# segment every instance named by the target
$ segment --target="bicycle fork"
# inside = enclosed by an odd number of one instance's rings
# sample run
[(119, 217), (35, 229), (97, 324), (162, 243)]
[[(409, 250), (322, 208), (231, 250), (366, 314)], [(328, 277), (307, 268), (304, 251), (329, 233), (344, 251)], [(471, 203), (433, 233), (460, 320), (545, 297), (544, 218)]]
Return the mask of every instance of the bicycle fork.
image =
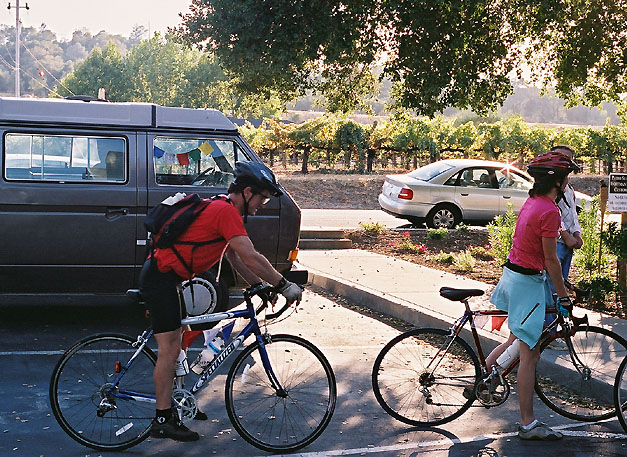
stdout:
[(257, 337), (259, 344), (259, 350), (263, 366), (272, 387), (276, 393), (279, 398), (287, 398), (288, 393), (285, 389), (281, 384), (272, 367), (270, 361), (265, 345), (268, 344), (272, 344), (271, 335), (266, 333)]

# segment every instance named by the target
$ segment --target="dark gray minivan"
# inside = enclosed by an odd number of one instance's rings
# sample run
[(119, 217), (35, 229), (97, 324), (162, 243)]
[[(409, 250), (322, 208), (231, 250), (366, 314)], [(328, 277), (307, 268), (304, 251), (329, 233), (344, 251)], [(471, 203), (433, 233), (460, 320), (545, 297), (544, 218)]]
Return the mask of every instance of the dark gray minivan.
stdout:
[[(139, 272), (147, 253), (147, 235), (143, 222), (147, 210), (176, 192), (197, 193), (206, 198), (225, 193), (232, 179), (236, 161), (261, 161), (232, 123), (216, 110), (165, 107), (152, 104), (50, 99), (0, 98), (0, 131), (2, 135), (2, 176), (0, 187), (0, 303), (100, 301), (121, 296), (137, 286)], [(256, 247), (281, 273), (291, 269), (299, 239), (300, 209), (286, 192), (279, 198), (274, 198), (253, 217), (248, 217), (247, 230)], [(215, 272), (208, 272), (194, 280), (194, 291), (206, 294), (212, 308), (226, 299), (226, 289), (240, 283), (225, 260), (219, 283), (215, 283)]]

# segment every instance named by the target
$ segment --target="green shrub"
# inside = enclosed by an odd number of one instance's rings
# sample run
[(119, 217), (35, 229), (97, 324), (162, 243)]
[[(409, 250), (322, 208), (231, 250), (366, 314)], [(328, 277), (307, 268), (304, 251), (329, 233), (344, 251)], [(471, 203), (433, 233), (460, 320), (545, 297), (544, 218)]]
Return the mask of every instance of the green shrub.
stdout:
[(407, 231), (402, 234), (402, 239), (400, 242), (392, 241), (392, 246), (396, 247), (398, 250), (415, 253), (422, 254), (426, 253), (428, 250), (426, 246), (421, 244), (416, 244), (411, 241), (410, 233)]
[(457, 230), (463, 232), (469, 232), (470, 230), (470, 226), (461, 222), (454, 228)]
[(454, 257), (452, 253), (445, 253), (441, 251), (439, 253), (429, 256), (428, 255), (428, 259), (436, 261), (443, 264), (447, 264), (449, 265), (453, 263)]
[(468, 250), (467, 250), (454, 254), (453, 255), (453, 264), (458, 270), (463, 271), (473, 271), (476, 264), (476, 261)]
[(366, 233), (373, 234), (379, 234), (385, 229), (385, 225), (378, 222), (375, 222), (370, 221), (366, 222), (359, 222), (359, 224)]
[(594, 304), (605, 303), (608, 299), (609, 295), (620, 290), (618, 282), (608, 275), (597, 275), (585, 280), (578, 281), (577, 286), (583, 289), (590, 289), (590, 303)]
[(439, 228), (437, 229), (428, 229), (427, 233), (427, 237), (430, 239), (437, 240), (445, 239), (446, 238), (448, 233), (448, 229), (446, 228)]
[(517, 220), (517, 215), (513, 212), (513, 208), (511, 204), (508, 204), (508, 211), (503, 215), (498, 215), (487, 226), (490, 244), (490, 251), (494, 258), (501, 264), (505, 263), (512, 246), (513, 237)]
[[(574, 251), (573, 263), (576, 267), (578, 272), (585, 279), (590, 280), (599, 273), (599, 252), (600, 244), (599, 240), (603, 239), (604, 243), (610, 251), (616, 250), (615, 254), (620, 254), (621, 250), (622, 236), (618, 230), (610, 224), (608, 231), (601, 235), (600, 228), (600, 208), (599, 195), (592, 199), (592, 204), (585, 208), (579, 213), (578, 218), (582, 230), (581, 235), (584, 244), (581, 248)], [(611, 256), (606, 253), (601, 257), (601, 276), (610, 276), (610, 265), (612, 261)]]
[(489, 248), (489, 244), (485, 246), (469, 246), (467, 250), (471, 253), (472, 256), (481, 260), (489, 261), (494, 259), (494, 255)]

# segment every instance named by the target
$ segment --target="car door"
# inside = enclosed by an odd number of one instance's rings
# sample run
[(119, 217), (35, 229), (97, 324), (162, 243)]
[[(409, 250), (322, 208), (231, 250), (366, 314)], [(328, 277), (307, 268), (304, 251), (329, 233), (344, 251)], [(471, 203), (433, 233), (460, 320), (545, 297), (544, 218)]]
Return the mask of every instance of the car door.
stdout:
[(494, 174), (493, 170), (487, 167), (470, 167), (461, 170), (457, 177), (455, 192), (455, 201), (462, 210), (464, 220), (490, 220), (498, 213), (499, 207), (499, 199), (498, 190), (494, 181)]
[(529, 196), (528, 192), (534, 184), (524, 176), (508, 169), (496, 169), (495, 174), (499, 189), (500, 196), (499, 203), (499, 214), (506, 213), (510, 205), (515, 213), (519, 212), (521, 207)]
[(79, 130), (14, 128), (3, 131), (3, 180), (0, 201), (1, 220), (0, 227), (3, 249), (0, 264), (0, 287), (2, 293), (124, 293), (132, 283), (134, 267), (134, 236), (136, 229), (137, 189), (135, 173), (136, 143), (135, 134)]
[[(138, 230), (137, 264), (141, 265), (145, 258), (146, 231), (143, 227), (143, 217), (148, 208), (152, 208), (169, 196), (178, 192), (197, 193), (205, 199), (221, 194), (227, 194), (228, 188), (233, 179), (233, 171), (236, 161), (258, 160), (235, 137), (230, 136), (171, 133), (164, 132), (160, 134), (146, 134), (147, 191), (146, 204)], [(246, 228), (255, 247), (274, 265), (277, 261), (278, 238), (280, 231), (280, 199), (273, 197), (265, 207), (260, 209), (254, 217), (249, 217)]]

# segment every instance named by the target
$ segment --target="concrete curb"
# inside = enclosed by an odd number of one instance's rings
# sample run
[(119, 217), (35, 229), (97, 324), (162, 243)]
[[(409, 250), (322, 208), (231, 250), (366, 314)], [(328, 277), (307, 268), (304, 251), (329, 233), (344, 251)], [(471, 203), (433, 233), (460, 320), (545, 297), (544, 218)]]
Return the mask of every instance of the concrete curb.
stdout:
[[(453, 325), (455, 319), (427, 308), (379, 292), (312, 269), (308, 266), (309, 274), (309, 282), (330, 292), (341, 296), (354, 303), (384, 314), (407, 322), (417, 327), (447, 328)], [(477, 328), (485, 357), (495, 347), (505, 341), (504, 337)], [(465, 326), (460, 336), (473, 346), (473, 340), (469, 325)]]

